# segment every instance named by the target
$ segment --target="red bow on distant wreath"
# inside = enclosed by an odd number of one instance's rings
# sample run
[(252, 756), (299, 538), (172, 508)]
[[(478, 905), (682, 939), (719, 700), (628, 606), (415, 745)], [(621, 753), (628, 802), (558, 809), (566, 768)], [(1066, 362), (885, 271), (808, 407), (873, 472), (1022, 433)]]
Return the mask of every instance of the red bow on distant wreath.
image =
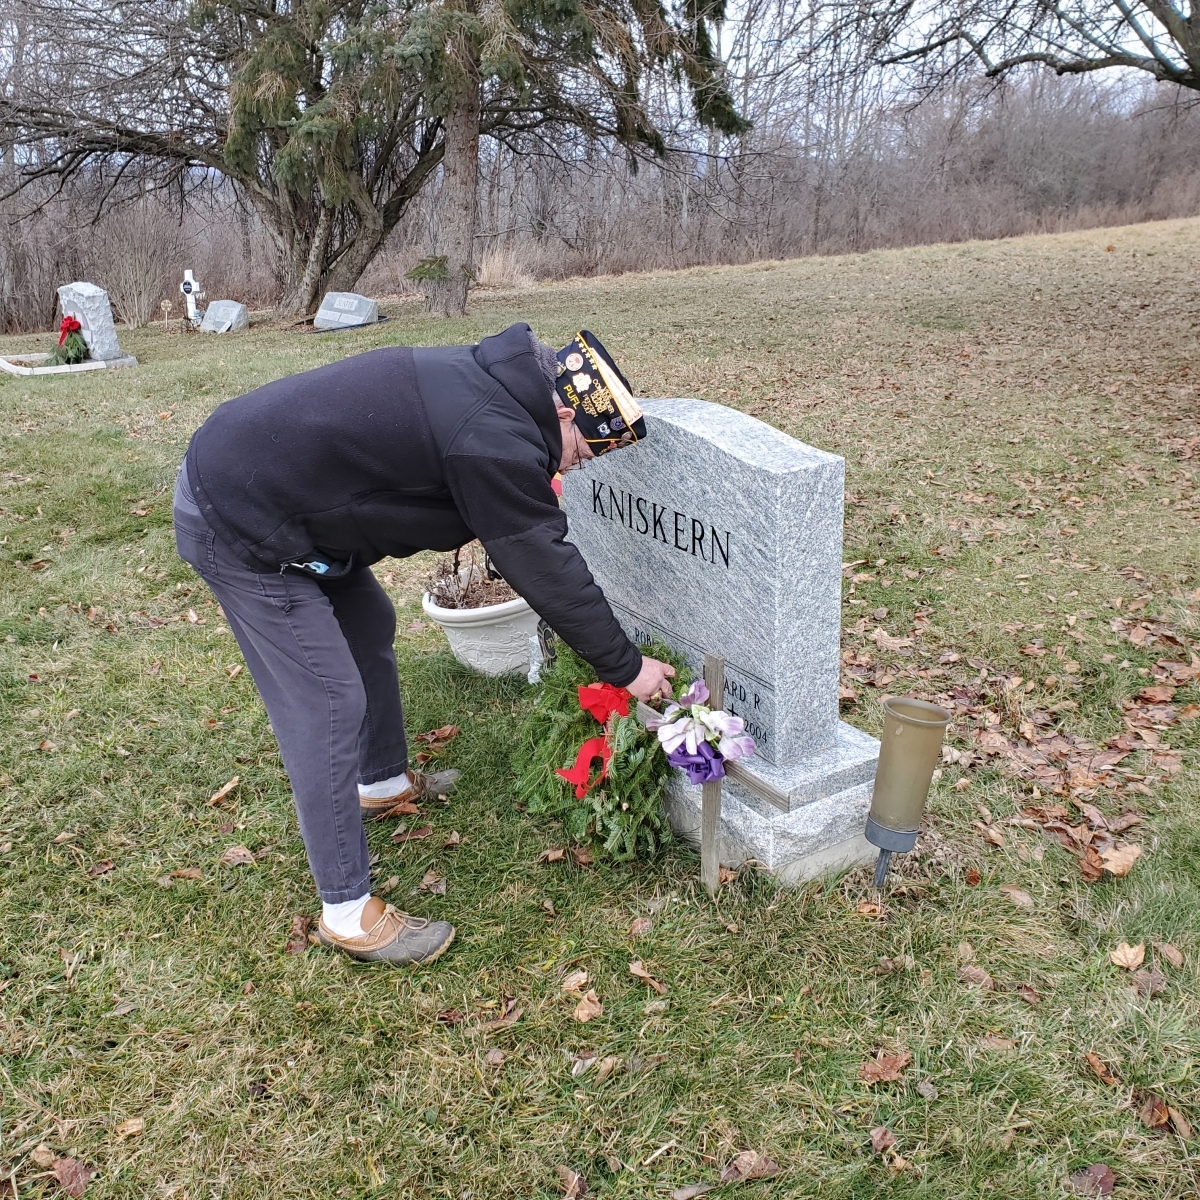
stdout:
[(60, 336), (58, 344), (61, 347), (69, 335), (73, 333), (80, 332), (82, 328), (81, 323), (75, 317), (67, 315), (63, 317), (60, 328)]
[(580, 707), (592, 715), (603, 724), (613, 712), (622, 717), (628, 715), (631, 695), (626, 689), (615, 687), (609, 683), (600, 682), (577, 687)]
[[(589, 790), (606, 777), (612, 752), (605, 737), (595, 737), (584, 742), (579, 749), (574, 766), (569, 769), (557, 769), (556, 774), (575, 785), (575, 794), (577, 799), (585, 798)], [(601, 770), (594, 780), (590, 778), (592, 759), (601, 758)]]

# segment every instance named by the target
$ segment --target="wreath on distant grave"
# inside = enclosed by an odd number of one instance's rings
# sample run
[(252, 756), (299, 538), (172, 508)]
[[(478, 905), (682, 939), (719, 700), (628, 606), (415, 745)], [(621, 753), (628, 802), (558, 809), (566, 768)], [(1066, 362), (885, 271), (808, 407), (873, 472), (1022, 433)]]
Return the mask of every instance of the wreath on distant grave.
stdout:
[(744, 735), (742, 719), (708, 707), (709, 694), (702, 681), (690, 682), (685, 663), (660, 643), (642, 647), (644, 653), (675, 666), (677, 686), (687, 688), (677, 701), (668, 701), (664, 712), (643, 724), (637, 715), (636, 701), (627, 690), (597, 681), (591, 668), (568, 648), (559, 646), (553, 662), (541, 669), (541, 688), (522, 727), (515, 754), (516, 793), (528, 811), (558, 816), (575, 841), (593, 840), (612, 858), (622, 861), (652, 856), (671, 836), (662, 802), (665, 786), (674, 769), (684, 770), (694, 785), (722, 777), (725, 762), (754, 753), (754, 741)]
[(66, 314), (62, 319), (58, 345), (45, 364), (49, 366), (66, 365), (77, 365), (89, 357), (89, 350), (82, 334), (82, 325), (78, 319)]

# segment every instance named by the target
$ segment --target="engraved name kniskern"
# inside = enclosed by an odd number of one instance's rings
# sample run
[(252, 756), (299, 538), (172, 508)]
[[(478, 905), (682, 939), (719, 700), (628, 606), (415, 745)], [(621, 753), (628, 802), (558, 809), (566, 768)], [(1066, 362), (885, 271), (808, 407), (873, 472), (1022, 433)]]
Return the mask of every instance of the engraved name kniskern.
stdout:
[(629, 491), (619, 491), (604, 482), (592, 479), (592, 513), (620, 525), (631, 531), (651, 538), (682, 552), (728, 569), (730, 562), (730, 531), (718, 531), (714, 526), (688, 514), (661, 505)]

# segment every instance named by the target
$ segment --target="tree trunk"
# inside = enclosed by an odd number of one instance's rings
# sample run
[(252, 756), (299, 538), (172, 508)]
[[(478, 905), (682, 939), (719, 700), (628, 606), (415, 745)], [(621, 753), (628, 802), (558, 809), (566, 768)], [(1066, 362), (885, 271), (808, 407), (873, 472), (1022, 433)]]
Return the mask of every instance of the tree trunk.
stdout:
[(468, 289), (476, 274), (475, 246), (479, 152), (480, 82), (473, 64), (467, 64), (467, 78), (445, 125), (445, 150), (439, 208), (437, 241), (432, 257), (445, 259), (445, 278), (427, 280), (422, 284), (430, 311), (446, 316), (465, 315)]

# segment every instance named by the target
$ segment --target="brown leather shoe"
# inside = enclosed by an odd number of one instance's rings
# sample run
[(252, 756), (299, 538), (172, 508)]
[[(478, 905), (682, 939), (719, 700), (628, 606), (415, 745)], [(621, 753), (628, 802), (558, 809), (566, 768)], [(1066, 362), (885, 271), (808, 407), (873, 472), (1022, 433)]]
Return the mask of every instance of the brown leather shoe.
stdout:
[(345, 939), (332, 932), (322, 920), (318, 925), (317, 936), (323, 945), (339, 948), (352, 957), (365, 961), (380, 961), (397, 965), (428, 964), (440, 957), (453, 942), (456, 930), (448, 922), (423, 919), (400, 912), (391, 905), (386, 905), (377, 920), (359, 937)]
[(380, 818), (392, 815), (406, 815), (401, 811), (392, 811), (405, 804), (415, 804), (426, 797), (447, 794), (453, 791), (461, 774), (459, 770), (451, 769), (428, 775), (410, 768), (409, 772), (410, 786), (403, 791), (392, 796), (379, 798), (360, 797), (360, 812), (364, 818)]

